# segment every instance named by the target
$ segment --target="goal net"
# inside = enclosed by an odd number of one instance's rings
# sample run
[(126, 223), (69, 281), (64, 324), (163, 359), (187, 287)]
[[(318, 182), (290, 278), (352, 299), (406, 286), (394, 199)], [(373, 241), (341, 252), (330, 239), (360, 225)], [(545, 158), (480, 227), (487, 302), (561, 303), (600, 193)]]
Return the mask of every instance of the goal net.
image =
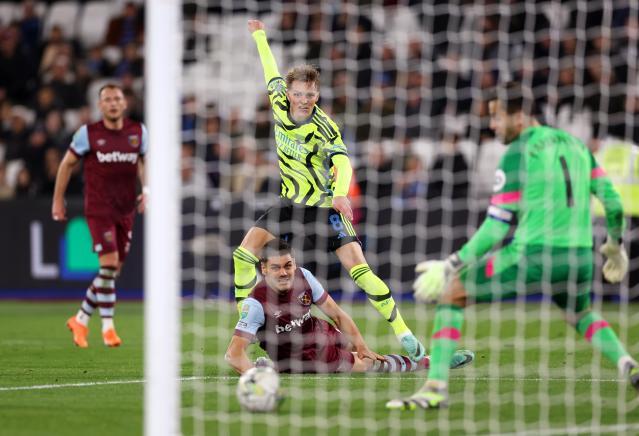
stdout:
[[(334, 1), (183, 1), (183, 56), (181, 129), (182, 277), (181, 429), (184, 434), (444, 434), (627, 434), (639, 431), (636, 396), (616, 368), (564, 321), (562, 312), (547, 297), (522, 294), (513, 300), (467, 307), (459, 348), (474, 350), (476, 361), (470, 366), (450, 373), (450, 408), (435, 411), (398, 412), (385, 410), (386, 401), (411, 395), (425, 382), (427, 372), (305, 375), (280, 375), (286, 398), (277, 412), (256, 415), (242, 410), (235, 396), (238, 377), (223, 359), (239, 316), (233, 294), (233, 251), (260, 214), (278, 201), (280, 183), (272, 116), (258, 52), (246, 24), (251, 17), (262, 20), (281, 74), (300, 63), (316, 64), (321, 72), (320, 106), (339, 125), (355, 173), (349, 195), (355, 212), (354, 224), (372, 270), (389, 286), (408, 326), (429, 349), (435, 306), (415, 303), (412, 294), (415, 264), (427, 259), (442, 259), (460, 248), (484, 221), (497, 165), (506, 149), (489, 129), (487, 94), (496, 84), (515, 79), (532, 89), (540, 121), (576, 135), (594, 151), (619, 187), (636, 184), (639, 99), (637, 56), (639, 32), (639, 8), (635, 1), (559, 1), (461, 2), (396, 0)], [(333, 254), (322, 244), (303, 247), (297, 254), (297, 263), (311, 271), (358, 326), (370, 348), (382, 354), (404, 354), (388, 323), (379, 315)], [(638, 263), (631, 250), (630, 274), (618, 285), (607, 284), (601, 275), (602, 257), (594, 254), (593, 306), (614, 328), (630, 353), (639, 356), (639, 313), (636, 308)], [(624, 236), (629, 247), (637, 237), (631, 186), (625, 198), (630, 224)], [(605, 219), (600, 214), (594, 217), (595, 249), (606, 239)], [(255, 343), (248, 348), (251, 361), (265, 354)]]

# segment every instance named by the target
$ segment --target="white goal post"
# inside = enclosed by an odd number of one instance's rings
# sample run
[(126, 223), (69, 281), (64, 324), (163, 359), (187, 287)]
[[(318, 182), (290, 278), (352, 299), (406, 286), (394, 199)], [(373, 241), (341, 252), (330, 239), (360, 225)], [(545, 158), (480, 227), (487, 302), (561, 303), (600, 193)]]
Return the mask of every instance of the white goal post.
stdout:
[(145, 75), (146, 122), (152, 143), (146, 159), (147, 183), (150, 189), (145, 220), (144, 328), (145, 336), (145, 360), (144, 431), (147, 436), (172, 435), (180, 434), (180, 386), (179, 382), (180, 338), (180, 252), (174, 248), (180, 245), (180, 180), (179, 173), (181, 66), (181, 2), (177, 0), (155, 0), (146, 2)]

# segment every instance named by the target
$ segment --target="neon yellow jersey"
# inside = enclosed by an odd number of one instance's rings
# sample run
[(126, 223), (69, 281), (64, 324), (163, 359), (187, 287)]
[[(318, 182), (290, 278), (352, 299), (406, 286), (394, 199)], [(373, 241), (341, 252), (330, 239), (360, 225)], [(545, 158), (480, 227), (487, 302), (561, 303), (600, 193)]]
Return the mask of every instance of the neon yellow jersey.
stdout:
[(281, 180), (280, 196), (302, 205), (321, 207), (331, 207), (335, 180), (335, 175), (332, 169), (332, 157), (339, 155), (348, 155), (339, 130), (335, 123), (316, 105), (310, 117), (302, 122), (297, 123), (290, 117), (290, 104), (286, 95), (286, 82), (280, 75), (263, 31), (257, 31), (253, 33), (264, 69), (264, 73), (275, 122), (275, 137)]

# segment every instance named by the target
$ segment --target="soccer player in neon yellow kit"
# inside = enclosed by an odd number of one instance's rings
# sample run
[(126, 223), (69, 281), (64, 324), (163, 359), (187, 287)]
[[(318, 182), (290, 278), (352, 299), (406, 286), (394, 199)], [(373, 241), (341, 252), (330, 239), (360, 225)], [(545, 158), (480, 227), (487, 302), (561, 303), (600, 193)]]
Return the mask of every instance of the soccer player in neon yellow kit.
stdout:
[[(589, 342), (616, 366), (635, 388), (639, 390), (639, 366), (624, 348), (607, 322), (591, 308), (590, 294), (592, 277), (592, 228), (589, 196), (593, 194), (604, 204), (609, 238), (600, 251), (608, 258), (602, 270), (608, 282), (620, 282), (627, 271), (628, 260), (621, 241), (624, 225), (621, 199), (611, 182), (585, 145), (576, 138), (561, 130), (540, 125), (532, 115), (532, 101), (519, 84), (511, 82), (498, 90), (497, 97), (490, 102), (491, 126), (500, 140), (509, 146), (496, 171), (494, 192), (485, 220), (472, 238), (457, 252), (442, 261), (426, 261), (417, 266), (416, 271), (421, 273), (414, 285), (416, 299), (426, 301), (438, 300), (432, 336), (431, 365), (426, 383), (418, 392), (408, 398), (389, 401), (386, 406), (390, 409), (442, 408), (448, 405), (447, 387), (449, 374), (447, 364), (458, 343), (463, 322), (463, 309), (468, 303), (494, 301), (524, 293), (549, 292), (552, 299), (565, 313), (567, 321)], [(507, 235), (510, 225), (518, 222), (512, 243), (489, 253), (492, 248)]]
[(327, 229), (326, 242), (327, 248), (335, 253), (356, 284), (365, 291), (370, 302), (390, 324), (402, 346), (411, 359), (418, 361), (425, 357), (425, 349), (405, 323), (386, 284), (372, 272), (366, 261), (359, 240), (351, 223), (353, 215), (347, 195), (352, 174), (348, 153), (337, 126), (316, 104), (319, 98), (319, 73), (314, 67), (307, 65), (295, 67), (284, 78), (280, 76), (277, 65), (268, 44), (263, 22), (249, 19), (248, 28), (257, 45), (275, 121), (275, 135), (281, 180), (280, 202), (265, 213), (246, 234), (240, 246), (233, 252), (235, 295), (238, 304), (249, 295), (256, 282), (256, 268), (263, 245), (277, 237), (285, 238), (293, 232), (292, 222), (297, 221), (305, 226), (320, 226)]

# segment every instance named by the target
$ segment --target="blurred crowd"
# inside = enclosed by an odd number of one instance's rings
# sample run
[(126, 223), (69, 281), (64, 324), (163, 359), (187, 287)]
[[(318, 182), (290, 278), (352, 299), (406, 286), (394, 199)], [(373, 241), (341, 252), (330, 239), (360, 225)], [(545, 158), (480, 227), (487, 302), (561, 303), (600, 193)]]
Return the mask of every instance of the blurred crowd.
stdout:
[[(96, 120), (97, 91), (101, 83), (112, 78), (123, 85), (129, 105), (129, 116), (140, 121), (143, 117), (142, 91), (143, 61), (143, 14), (139, 5), (132, 3), (121, 4), (121, 10), (110, 19), (102, 41), (94, 45), (87, 44), (79, 38), (70, 38), (70, 29), (54, 23), (45, 31), (46, 3), (25, 1), (18, 5), (9, 5), (20, 11), (14, 19), (0, 14), (0, 199), (52, 195), (58, 166), (70, 143), (73, 133), (83, 124)], [(79, 195), (83, 192), (79, 167), (69, 184), (68, 195)]]
[[(536, 109), (542, 121), (569, 130), (595, 149), (600, 140), (613, 137), (639, 143), (639, 89), (637, 60), (639, 36), (639, 6), (629, 0), (602, 2), (486, 1), (349, 0), (334, 2), (256, 0), (249, 2), (184, 2), (184, 68), (204, 61), (234, 62), (228, 51), (215, 52), (215, 40), (230, 29), (209, 25), (213, 17), (220, 23), (230, 17), (256, 16), (266, 21), (282, 72), (293, 63), (306, 62), (318, 65), (322, 74), (321, 105), (340, 126), (356, 167), (353, 191), (376, 198), (395, 197), (404, 202), (417, 198), (466, 198), (473, 184), (490, 183), (499, 152), (488, 126), (487, 92), (501, 81), (516, 79), (531, 87), (536, 98)], [(95, 117), (96, 83), (111, 77), (124, 86), (132, 119), (143, 119), (142, 91), (144, 26), (142, 5), (135, 3), (115, 3), (120, 9), (110, 20), (102, 42), (88, 45), (55, 24), (45, 33), (43, 19), (31, 1), (24, 1), (19, 19), (0, 21), (0, 198), (51, 195), (56, 169), (75, 129)], [(185, 192), (206, 195), (212, 188), (232, 192), (278, 192), (277, 158), (273, 150), (272, 120), (267, 96), (263, 92), (248, 116), (242, 102), (213, 101), (208, 97), (190, 93), (183, 97), (182, 134), (183, 179)], [(82, 185), (76, 175), (68, 193), (79, 193)], [(244, 37), (245, 27), (231, 29)]]

